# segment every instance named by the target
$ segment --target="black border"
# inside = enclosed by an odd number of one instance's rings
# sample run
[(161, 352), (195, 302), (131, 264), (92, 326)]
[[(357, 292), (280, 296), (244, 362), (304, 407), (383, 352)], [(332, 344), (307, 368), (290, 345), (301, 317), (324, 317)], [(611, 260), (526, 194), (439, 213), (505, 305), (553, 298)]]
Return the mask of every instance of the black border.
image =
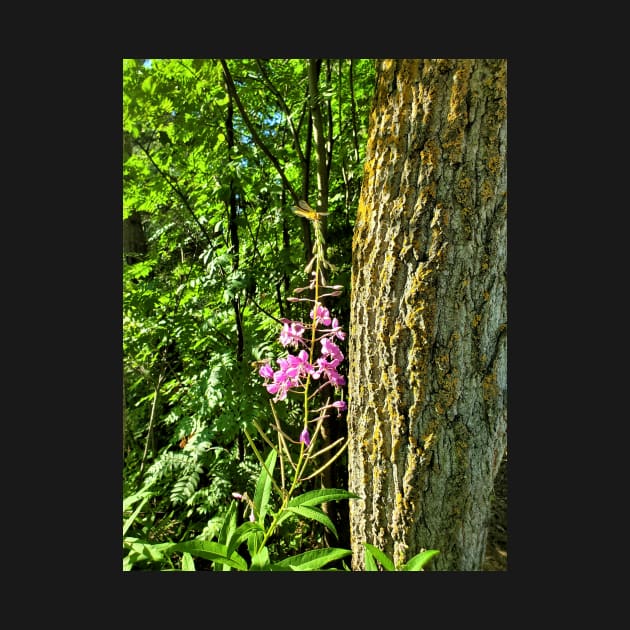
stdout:
[[(102, 487), (89, 490), (90, 501), (96, 502), (94, 513), (83, 513), (83, 519), (105, 543), (111, 571), (121, 575), (120, 544), (120, 430), (108, 430), (112, 419), (118, 420), (122, 403), (120, 382), (121, 346), (120, 258), (121, 232), (119, 220), (120, 198), (120, 84), (122, 58), (138, 56), (243, 58), (248, 57), (378, 57), (417, 58), (421, 52), (448, 57), (499, 57), (508, 59), (508, 372), (509, 505), (508, 572), (480, 573), (472, 581), (463, 573), (415, 573), (416, 579), (378, 575), (378, 582), (368, 582), (368, 576), (337, 584), (329, 581), (344, 573), (326, 573), (327, 581), (320, 580), (321, 572), (296, 579), (278, 573), (266, 580), (245, 577), (258, 574), (223, 573), (213, 580), (159, 581), (169, 593), (172, 611), (207, 594), (210, 619), (219, 607), (237, 614), (236, 619), (256, 623), (256, 598), (262, 604), (267, 620), (279, 614), (279, 608), (300, 613), (325, 610), (327, 598), (332, 594), (337, 602), (333, 619), (341, 623), (340, 606), (350, 611), (369, 610), (367, 620), (376, 621), (381, 610), (383, 619), (393, 619), (416, 602), (424, 602), (422, 613), (412, 612), (418, 624), (431, 617), (428, 610), (440, 600), (459, 599), (459, 606), (480, 587), (493, 599), (501, 598), (500, 588), (535, 560), (531, 557), (531, 522), (537, 518), (531, 501), (531, 480), (540, 474), (531, 458), (532, 424), (532, 402), (529, 389), (536, 382), (522, 362), (522, 355), (529, 356), (527, 315), (531, 310), (532, 269), (525, 262), (531, 257), (532, 209), (535, 193), (528, 181), (528, 120), (531, 124), (531, 73), (526, 62), (508, 54), (504, 48), (488, 46), (490, 50), (448, 51), (433, 47), (421, 51), (422, 32), (417, 33), (418, 47), (407, 40), (392, 47), (368, 46), (366, 51), (349, 53), (345, 45), (325, 45), (324, 56), (317, 36), (289, 31), (276, 46), (273, 37), (261, 48), (242, 37), (216, 51), (199, 45), (180, 51), (156, 51), (154, 47), (130, 46), (118, 59), (108, 60), (98, 93), (108, 105), (98, 125), (108, 133), (95, 134), (102, 142), (95, 150), (106, 157), (101, 174), (92, 171), (94, 186), (88, 198), (97, 197), (93, 224), (96, 246), (90, 248), (90, 259), (100, 261), (97, 267), (90, 266), (91, 286), (95, 288), (93, 301), (100, 328), (89, 341), (98, 349), (89, 364), (97, 363), (96, 378), (87, 380), (91, 403), (96, 412), (91, 422), (102, 427), (96, 431), (105, 456), (97, 463), (91, 457), (86, 470), (91, 471), (102, 463)], [(123, 592), (136, 593), (138, 601), (145, 596), (155, 597), (157, 584), (148, 572), (130, 572), (132, 582), (122, 583)], [(452, 603), (440, 612), (448, 617), (454, 611)]]

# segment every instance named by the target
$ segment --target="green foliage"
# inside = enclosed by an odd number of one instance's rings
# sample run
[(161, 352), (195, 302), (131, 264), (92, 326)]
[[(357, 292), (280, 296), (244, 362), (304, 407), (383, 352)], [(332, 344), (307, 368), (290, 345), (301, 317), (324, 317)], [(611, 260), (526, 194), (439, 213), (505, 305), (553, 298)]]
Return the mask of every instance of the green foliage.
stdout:
[(405, 563), (399, 567), (395, 566), (393, 561), (384, 553), (372, 544), (365, 542), (363, 544), (366, 550), (365, 559), (365, 567), (366, 571), (379, 571), (378, 562), (384, 571), (424, 571), (424, 568), (434, 556), (438, 554), (439, 550), (424, 550), (414, 556)]
[[(327, 501), (358, 498), (355, 494), (340, 489), (325, 489), (304, 493), (279, 506), (279, 510), (272, 510), (271, 503), (274, 470), (277, 459), (277, 451), (271, 450), (263, 464), (255, 488), (254, 499), (249, 507), (255, 519), (237, 525), (237, 502), (232, 500), (218, 531), (214, 530), (212, 537), (217, 541), (201, 538), (180, 542), (152, 544), (134, 537), (126, 536), (129, 526), (152, 493), (143, 490), (125, 500), (124, 507), (130, 508), (135, 502), (141, 502), (123, 527), (123, 545), (129, 551), (123, 560), (123, 570), (132, 570), (135, 565), (167, 564), (175, 571), (176, 562), (172, 559), (175, 554), (181, 554), (181, 570), (195, 570), (194, 557), (209, 561), (214, 570), (265, 571), (299, 571), (318, 570), (351, 554), (350, 550), (331, 547), (311, 550), (273, 561), (267, 542), (282, 521), (294, 514), (317, 521), (328, 527), (336, 534), (333, 523), (318, 506)], [(241, 552), (243, 544), (247, 547)]]
[[(251, 363), (273, 357), (278, 331), (278, 318), (303, 316), (302, 305), (287, 305), (286, 298), (302, 280), (305, 252), (304, 227), (290, 210), (293, 201), (278, 165), (292, 188), (316, 197), (317, 174), (307, 98), (308, 59), (226, 60), (248, 119), (264, 146), (258, 142), (227, 89), (222, 63), (216, 59), (124, 59), (122, 66), (123, 102), (123, 220), (123, 361), (125, 420), (123, 487), (125, 500), (137, 500), (123, 505), (126, 568), (136, 570), (161, 564), (162, 570), (178, 570), (163, 546), (189, 538), (225, 545), (230, 541), (220, 539), (220, 528), (233, 521), (231, 494), (235, 487), (254, 496), (260, 467), (244, 436), (249, 430), (259, 451), (267, 448), (254, 426), (267, 430), (271, 424), (268, 397)], [(375, 68), (372, 59), (323, 59), (319, 86), (330, 145), (328, 239), (330, 260), (337, 265), (339, 277), (349, 286), (352, 228), (358, 201)], [(299, 547), (316, 544), (323, 528), (335, 532), (317, 504), (293, 504), (276, 530), (279, 537), (271, 551), (305, 551)], [(186, 549), (181, 552), (181, 570), (201, 570), (217, 564)], [(299, 424), (298, 409), (292, 400), (279, 414), (285, 427)], [(272, 566), (264, 547), (254, 557), (253, 568)]]
[(263, 465), (260, 476), (256, 485), (254, 497), (254, 515), (257, 520), (264, 523), (269, 505), (269, 501), (271, 496), (271, 490), (273, 479), (273, 473), (277, 459), (277, 450), (271, 450), (268, 455), (266, 460)]

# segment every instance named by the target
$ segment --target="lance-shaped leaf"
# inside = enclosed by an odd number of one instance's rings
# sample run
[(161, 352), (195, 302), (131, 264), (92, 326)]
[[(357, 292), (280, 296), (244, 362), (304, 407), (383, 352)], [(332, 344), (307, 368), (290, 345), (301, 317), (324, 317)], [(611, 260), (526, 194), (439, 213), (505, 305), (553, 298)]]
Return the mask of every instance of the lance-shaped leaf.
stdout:
[(364, 542), (363, 544), (370, 555), (379, 562), (386, 571), (395, 571), (396, 569), (394, 564), (392, 560), (386, 556), (386, 554), (376, 547), (370, 543)]
[(440, 552), (437, 550), (426, 550), (414, 556), (401, 567), (400, 570), (405, 571), (424, 571), (424, 567), (429, 560)]
[(182, 571), (196, 571), (195, 567), (194, 560), (190, 553), (184, 552), (182, 559)]
[(352, 554), (350, 550), (338, 548), (326, 548), (306, 552), (292, 557), (286, 558), (270, 566), (271, 571), (285, 571), (289, 570), (296, 571), (306, 571), (319, 569), (329, 563)]
[[(232, 538), (237, 528), (237, 501), (232, 501), (225, 516), (220, 530), (218, 534), (218, 542), (224, 546), (229, 547)], [(230, 571), (231, 567), (225, 564), (216, 563), (214, 566), (214, 571)], [(225, 553), (228, 557), (232, 554), (229, 553)]]
[(212, 541), (194, 540), (180, 543), (174, 543), (169, 550), (176, 551), (187, 552), (194, 556), (200, 557), (205, 559), (227, 565), (240, 570), (247, 571), (247, 563), (241, 556), (234, 552), (228, 558), (226, 546)]
[[(141, 495), (140, 493), (131, 497), (127, 500), (129, 505), (131, 505), (131, 500), (143, 496), (141, 501), (132, 514), (126, 521), (123, 526), (123, 537), (126, 535), (130, 527), (133, 523), (140, 512), (146, 503), (153, 495), (153, 493), (148, 492)], [(123, 503), (123, 510), (125, 507), (125, 503)]]
[(236, 550), (241, 543), (249, 538), (258, 534), (264, 535), (264, 531), (258, 522), (251, 522), (247, 521), (240, 525), (236, 530), (231, 538), (228, 546), (226, 556), (231, 557), (232, 553)]
[(365, 558), (365, 571), (373, 571), (375, 572), (379, 570), (375, 560), (371, 553), (367, 552), (366, 551)]
[(329, 517), (319, 508), (307, 506), (299, 506), (295, 507), (288, 507), (287, 510), (304, 518), (314, 520), (319, 522), (327, 528), (338, 538), (337, 530)]
[(122, 540), (124, 547), (130, 548), (129, 552), (123, 561), (123, 570), (130, 570), (133, 565), (142, 561), (158, 563), (163, 561), (165, 556), (171, 549), (173, 543), (162, 543), (152, 544), (143, 542), (133, 538), (128, 537)]
[(231, 538), (236, 530), (236, 513), (237, 505), (236, 501), (232, 501), (228, 509), (218, 536), (218, 543), (229, 546)]
[(335, 500), (356, 498), (360, 498), (359, 496), (351, 492), (341, 489), (325, 489), (313, 490), (293, 498), (288, 502), (287, 507), (308, 506), (318, 505), (325, 502)]
[(264, 526), (264, 519), (266, 515), (271, 491), (272, 482), (272, 478), (277, 456), (276, 450), (271, 450), (262, 469), (256, 485), (255, 493), (253, 503), (254, 503), (256, 519)]
[(250, 571), (262, 571), (269, 570), (270, 562), (269, 553), (266, 546), (252, 556)]

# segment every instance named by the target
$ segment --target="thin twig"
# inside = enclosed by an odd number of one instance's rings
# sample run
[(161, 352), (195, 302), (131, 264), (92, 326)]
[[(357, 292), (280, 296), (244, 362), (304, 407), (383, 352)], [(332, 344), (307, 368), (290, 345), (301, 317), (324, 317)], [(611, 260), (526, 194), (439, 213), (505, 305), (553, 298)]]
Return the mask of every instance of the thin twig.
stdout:
[[(307, 477), (303, 478), (302, 481), (305, 481), (312, 478), (316, 476), (325, 470), (331, 463), (337, 459), (346, 448), (348, 444), (347, 440), (346, 442), (336, 455), (335, 455), (325, 464), (313, 473)], [(339, 438), (342, 439), (344, 438)]]
[(343, 436), (342, 438), (338, 438), (335, 442), (331, 443), (318, 451), (315, 453), (309, 454), (309, 459), (313, 459), (335, 447), (338, 444), (344, 440)]

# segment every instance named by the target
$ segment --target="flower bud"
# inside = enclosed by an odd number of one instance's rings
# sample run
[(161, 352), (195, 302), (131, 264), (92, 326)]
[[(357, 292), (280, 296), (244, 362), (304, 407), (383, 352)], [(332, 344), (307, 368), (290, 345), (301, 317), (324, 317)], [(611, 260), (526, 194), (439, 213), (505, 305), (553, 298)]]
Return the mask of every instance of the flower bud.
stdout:
[(306, 444), (304, 445), (308, 448), (309, 447), (311, 443), (310, 436), (307, 429), (305, 428), (300, 435), (300, 442)]

